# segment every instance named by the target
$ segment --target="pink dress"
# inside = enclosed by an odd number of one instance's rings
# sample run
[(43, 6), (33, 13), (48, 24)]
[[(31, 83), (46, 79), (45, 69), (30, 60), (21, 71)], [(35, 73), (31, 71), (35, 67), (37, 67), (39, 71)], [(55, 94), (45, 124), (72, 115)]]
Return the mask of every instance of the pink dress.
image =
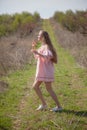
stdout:
[(51, 51), (49, 49), (45, 48), (43, 47), (45, 46), (41, 46), (38, 50), (38, 52), (44, 56), (44, 57), (37, 55), (35, 55), (35, 56), (37, 60), (36, 76), (35, 79), (37, 81), (52, 82), (54, 81), (54, 65), (52, 61), (51, 60), (52, 56), (53, 56)]

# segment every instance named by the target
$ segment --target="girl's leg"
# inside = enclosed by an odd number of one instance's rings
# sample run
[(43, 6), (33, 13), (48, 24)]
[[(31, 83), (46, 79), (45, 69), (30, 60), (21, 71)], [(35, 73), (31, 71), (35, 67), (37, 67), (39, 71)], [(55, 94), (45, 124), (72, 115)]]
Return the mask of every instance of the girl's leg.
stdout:
[(34, 89), (41, 101), (43, 106), (46, 105), (45, 99), (44, 98), (40, 89), (40, 84), (43, 82), (41, 81), (35, 81), (33, 85), (33, 87)]
[(52, 82), (45, 82), (47, 91), (48, 91), (51, 96), (55, 102), (58, 107), (62, 107), (61, 106), (55, 93), (52, 88), (51, 83)]

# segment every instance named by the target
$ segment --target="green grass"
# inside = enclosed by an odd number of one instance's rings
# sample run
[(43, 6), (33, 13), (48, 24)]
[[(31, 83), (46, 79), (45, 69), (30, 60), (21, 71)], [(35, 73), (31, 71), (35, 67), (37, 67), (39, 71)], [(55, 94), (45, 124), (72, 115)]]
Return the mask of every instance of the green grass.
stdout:
[(9, 87), (7, 91), (3, 93), (0, 94), (0, 130), (8, 129), (9, 130), (13, 128), (11, 128), (12, 126), (12, 119), (15, 118), (15, 114), (17, 113), (18, 109), (19, 108), (17, 108), (21, 99), (26, 93), (27, 90), (28, 92), (30, 88), (29, 87), (28, 85), (27, 87), (28, 80), (32, 80), (32, 76), (34, 72), (35, 68), (35, 66), (34, 66), (32, 71), (32, 67), (31, 65), (27, 65), (24, 69), (20, 70), (8, 75), (7, 77), (3, 77), (2, 80), (3, 80), (9, 84)]
[(78, 68), (78, 67), (73, 57), (67, 52), (58, 44), (51, 25), (50, 24), (48, 20), (44, 20), (43, 23), (43, 28), (49, 32), (50, 36), (58, 54), (58, 64), (55, 65), (55, 82), (51, 85), (53, 85), (53, 88), (56, 93), (63, 108), (63, 111), (61, 112), (54, 113), (49, 111), (49, 108), (56, 106), (54, 102), (51, 98), (46, 90), (44, 86), (44, 84), (42, 84), (41, 89), (46, 100), (48, 105), (48, 110), (46, 111), (40, 111), (38, 112), (34, 110), (39, 106), (40, 102), (40, 101), (32, 88), (32, 86), (34, 79), (35, 69), (36, 65), (28, 65), (24, 70), (16, 71), (15, 73), (8, 75), (8, 77), (2, 79), (9, 83), (9, 90), (2, 94), (0, 94), (0, 130), (52, 130), (86, 130), (87, 126), (87, 79), (87, 70), (85, 69)]

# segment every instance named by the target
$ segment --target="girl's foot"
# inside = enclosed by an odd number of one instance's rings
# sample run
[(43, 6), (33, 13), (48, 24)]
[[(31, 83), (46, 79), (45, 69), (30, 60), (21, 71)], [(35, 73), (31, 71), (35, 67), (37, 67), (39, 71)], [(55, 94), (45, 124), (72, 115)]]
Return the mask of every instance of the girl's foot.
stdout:
[(48, 105), (38, 105), (40, 106), (36, 109), (37, 111), (42, 110), (46, 110), (47, 106)]
[(62, 111), (62, 107), (56, 107), (54, 108), (53, 108), (49, 111), (58, 112)]

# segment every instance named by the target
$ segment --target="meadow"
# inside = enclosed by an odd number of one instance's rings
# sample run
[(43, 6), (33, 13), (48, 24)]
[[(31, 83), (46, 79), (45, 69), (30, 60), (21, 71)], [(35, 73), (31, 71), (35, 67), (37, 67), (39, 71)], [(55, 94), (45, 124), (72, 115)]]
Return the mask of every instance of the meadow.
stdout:
[(2, 93), (0, 93), (0, 130), (71, 130), (86, 130), (87, 128), (87, 69), (83, 67), (83, 68), (77, 65), (75, 58), (72, 56), (68, 50), (66, 50), (58, 43), (57, 38), (54, 32), (54, 30), (49, 20), (43, 20), (42, 27), (44, 29), (48, 31), (51, 37), (53, 43), (56, 49), (58, 56), (58, 64), (55, 65), (55, 82), (51, 85), (53, 85), (53, 88), (57, 95), (59, 100), (62, 104), (63, 110), (62, 112), (51, 112), (49, 109), (55, 106), (55, 104), (47, 92), (45, 88), (44, 84), (42, 84), (41, 89), (45, 98), (46, 98), (48, 106), (48, 109), (45, 111), (35, 111), (35, 109), (39, 106), (40, 102), (36, 94), (32, 88), (32, 86), (34, 79), (36, 66), (36, 62), (32, 56), (32, 61), (30, 64), (28, 63), (22, 67), (22, 69), (15, 70), (14, 72), (6, 74), (8, 75), (6, 76), (2, 76), (0, 79), (4, 82), (8, 83), (9, 87), (7, 87), (7, 90)]

